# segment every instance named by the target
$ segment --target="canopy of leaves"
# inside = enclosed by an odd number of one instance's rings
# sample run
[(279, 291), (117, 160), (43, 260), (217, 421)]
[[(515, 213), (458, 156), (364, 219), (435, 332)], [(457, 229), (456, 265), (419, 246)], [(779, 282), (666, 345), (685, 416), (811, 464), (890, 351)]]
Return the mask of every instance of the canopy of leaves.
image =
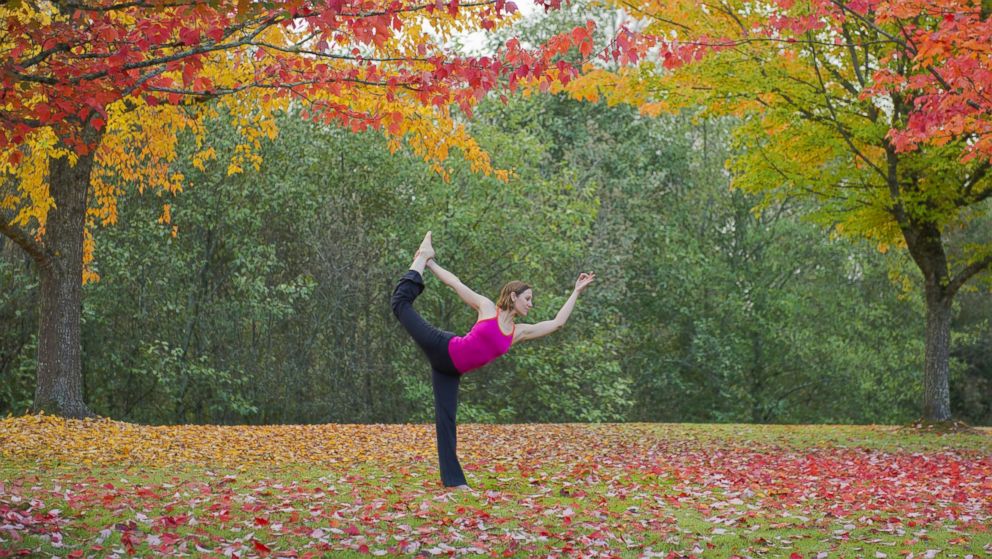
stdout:
[[(988, 37), (990, 22), (979, 2), (828, 1), (797, 2), (782, 0), (764, 3), (662, 1), (623, 6), (646, 21), (639, 44), (649, 55), (636, 72), (590, 73), (566, 86), (577, 98), (599, 93), (613, 100), (632, 102), (649, 114), (702, 106), (709, 115), (731, 115), (742, 121), (734, 135), (740, 153), (731, 159), (735, 187), (765, 194), (765, 209), (793, 196), (814, 198), (816, 217), (837, 232), (872, 238), (883, 252), (891, 246), (906, 246), (906, 226), (934, 227), (953, 236), (957, 230), (967, 230), (988, 213), (992, 184), (988, 173), (992, 151), (988, 133), (992, 105), (987, 93), (992, 87), (988, 41), (974, 38)], [(987, 267), (992, 247), (979, 237), (970, 234), (951, 242), (951, 259), (958, 269)]]
[[(272, 114), (294, 103), (305, 117), (358, 131), (378, 127), (391, 137), (394, 150), (402, 140), (443, 174), (442, 163), (453, 148), (463, 151), (473, 171), (506, 176), (505, 171), (497, 171), (451, 110), (457, 107), (465, 114), (504, 77), (542, 81), (567, 81), (577, 70), (555, 57), (575, 44), (591, 49), (589, 38), (567, 34), (543, 48), (525, 49), (512, 40), (498, 57), (462, 57), (445, 47), (454, 35), (476, 29), (492, 29), (511, 20), (515, 6), (502, 0), (472, 4), (403, 1), (265, 2), (117, 2), (105, 0), (84, 3), (14, 2), (0, 8), (5, 28), (0, 40), (2, 95), (0, 102), (0, 220), (4, 233), (27, 246), (27, 237), (42, 238), (52, 199), (48, 192), (48, 164), (52, 159), (77, 157), (95, 152), (97, 164), (90, 178), (91, 200), (88, 225), (116, 223), (121, 190), (115, 182), (137, 182), (140, 190), (175, 192), (189, 186), (186, 176), (169, 166), (176, 156), (176, 139), (183, 130), (196, 134), (197, 150), (190, 156), (198, 168), (217, 153), (205, 136), (205, 121), (224, 111), (243, 138), (226, 164), (229, 174), (259, 165), (259, 140), (276, 135)], [(92, 234), (87, 233), (86, 262), (92, 259)], [(556, 10), (560, 4), (556, 1), (541, 5)], [(88, 269), (86, 279), (97, 277)]]

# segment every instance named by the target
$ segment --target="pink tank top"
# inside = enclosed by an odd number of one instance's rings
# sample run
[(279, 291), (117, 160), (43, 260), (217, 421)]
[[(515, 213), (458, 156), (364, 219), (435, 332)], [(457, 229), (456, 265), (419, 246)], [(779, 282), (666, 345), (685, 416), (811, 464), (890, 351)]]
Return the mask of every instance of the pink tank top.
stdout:
[(507, 352), (512, 344), (513, 332), (509, 335), (504, 334), (499, 327), (498, 316), (478, 321), (466, 335), (453, 337), (449, 342), (448, 348), (451, 359), (457, 370), (462, 373), (481, 367)]

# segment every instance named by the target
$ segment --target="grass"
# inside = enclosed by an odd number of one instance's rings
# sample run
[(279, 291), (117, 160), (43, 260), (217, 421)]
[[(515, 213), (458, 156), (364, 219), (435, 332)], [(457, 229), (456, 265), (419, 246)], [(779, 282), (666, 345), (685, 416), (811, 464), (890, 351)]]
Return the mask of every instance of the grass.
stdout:
[(946, 450), (971, 450), (992, 453), (992, 428), (974, 428), (974, 433), (954, 433), (929, 432), (924, 429), (914, 429), (904, 426), (878, 425), (764, 425), (742, 424), (687, 424), (631, 424), (633, 428), (642, 430), (652, 436), (662, 438), (670, 436), (680, 440), (692, 440), (719, 446), (732, 446), (744, 443), (774, 446), (796, 450), (819, 448), (865, 448), (883, 451), (918, 452)]
[[(140, 447), (141, 427), (125, 452), (98, 436), (102, 428), (115, 435), (122, 426), (11, 418), (0, 423), (0, 556), (63, 557), (161, 556), (244, 557), (543, 557), (856, 558), (989, 557), (992, 550), (992, 436), (989, 432), (937, 434), (880, 426), (784, 426), (665, 424), (521, 426), (465, 426), (460, 430), (461, 458), (474, 492), (453, 492), (440, 487), (425, 426), (318, 426), (311, 432), (318, 438), (300, 444), (277, 428), (241, 427), (218, 431), (149, 431), (144, 438), (159, 445), (164, 437), (184, 441), (174, 455)], [(318, 439), (337, 450), (334, 456), (309, 451)], [(196, 440), (210, 432), (205, 448), (225, 448), (228, 453), (198, 450)], [(64, 441), (58, 452), (53, 443), (35, 444), (50, 435)], [(256, 441), (260, 448), (237, 448), (246, 441)], [(157, 462), (141, 461), (147, 451)]]

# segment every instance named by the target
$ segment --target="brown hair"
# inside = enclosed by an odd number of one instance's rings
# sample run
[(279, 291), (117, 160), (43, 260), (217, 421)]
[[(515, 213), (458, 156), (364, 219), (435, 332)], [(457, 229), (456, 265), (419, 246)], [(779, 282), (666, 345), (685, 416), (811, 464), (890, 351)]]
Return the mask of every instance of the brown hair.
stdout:
[(513, 308), (513, 301), (511, 297), (511, 293), (519, 296), (532, 287), (523, 282), (514, 280), (507, 283), (501, 289), (496, 303), (498, 307), (503, 310), (509, 310)]

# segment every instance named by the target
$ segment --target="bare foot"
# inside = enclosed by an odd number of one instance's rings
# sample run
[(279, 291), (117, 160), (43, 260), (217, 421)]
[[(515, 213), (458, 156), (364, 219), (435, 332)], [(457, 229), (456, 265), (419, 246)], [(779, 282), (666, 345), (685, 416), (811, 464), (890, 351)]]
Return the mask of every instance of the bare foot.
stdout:
[(435, 252), (431, 245), (431, 233), (429, 230), (415, 254), (414, 260), (410, 266), (410, 269), (416, 271), (422, 275), (427, 264), (430, 259), (434, 258)]
[(425, 260), (429, 260), (435, 257), (435, 252), (432, 246), (432, 235), (431, 231), (428, 231), (423, 240), (417, 252), (418, 257), (422, 256)]

